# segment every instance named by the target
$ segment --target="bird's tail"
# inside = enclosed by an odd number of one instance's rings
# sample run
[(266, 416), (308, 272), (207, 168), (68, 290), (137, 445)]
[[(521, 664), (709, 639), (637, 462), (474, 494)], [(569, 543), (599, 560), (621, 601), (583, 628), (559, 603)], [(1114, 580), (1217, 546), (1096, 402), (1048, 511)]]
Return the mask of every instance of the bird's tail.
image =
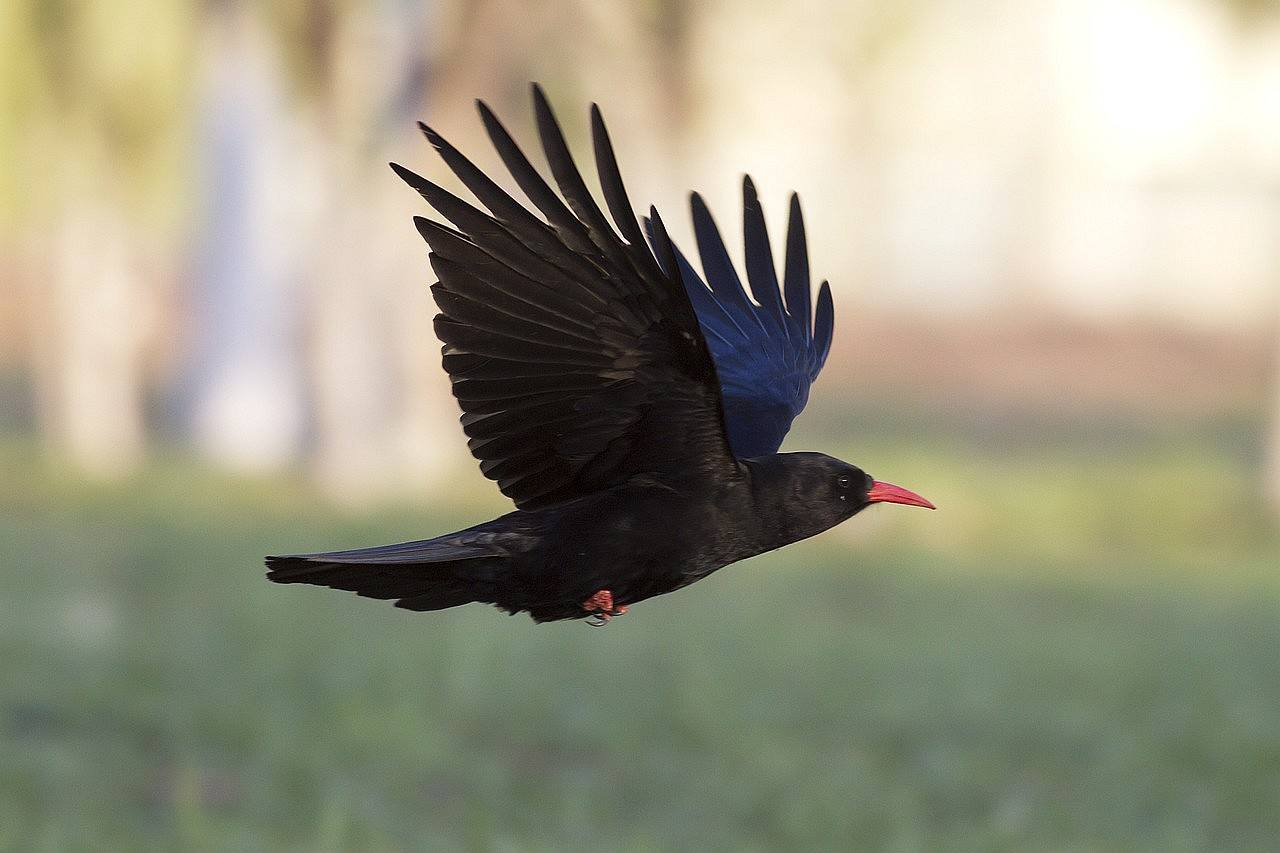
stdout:
[(427, 540), (337, 552), (266, 557), (267, 579), (279, 583), (304, 583), (351, 591), (363, 596), (380, 599), (397, 599), (396, 606), (417, 611), (439, 610), (476, 601), (493, 602), (495, 585), (501, 575), (507, 553), (493, 544), (493, 538), (474, 529)]

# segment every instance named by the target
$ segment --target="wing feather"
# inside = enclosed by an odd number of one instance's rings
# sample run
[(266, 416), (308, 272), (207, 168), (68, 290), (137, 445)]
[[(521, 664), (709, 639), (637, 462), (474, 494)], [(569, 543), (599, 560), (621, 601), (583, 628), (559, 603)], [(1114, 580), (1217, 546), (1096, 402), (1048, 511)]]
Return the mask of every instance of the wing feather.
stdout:
[(834, 328), (834, 308), (830, 287), (828, 281), (823, 281), (820, 286), (815, 315), (813, 345), (810, 350), (810, 363), (811, 377), (815, 379), (823, 366), (830, 351)]
[(646, 247), (644, 236), (637, 221), (623, 182), (612, 145), (599, 106), (591, 104), (591, 128), (595, 155), (602, 187), (611, 216), (627, 242), (627, 249), (637, 270), (641, 271), (647, 280), (660, 281), (664, 276)]
[(433, 129), (420, 122), (419, 128), (444, 161), (467, 188), (490, 212), (501, 223), (527, 247), (544, 258), (555, 257), (559, 243), (553, 230), (507, 193)]
[(702, 197), (697, 192), (690, 195), (691, 208), (696, 240), (707, 283), (717, 300), (724, 308), (739, 334), (745, 336), (753, 334), (750, 329), (754, 327), (765, 333), (762, 322), (753, 309), (731, 260), (723, 240), (712, 216)]
[(807, 342), (812, 339), (812, 316), (810, 275), (804, 222), (798, 195), (793, 192), (790, 199), (784, 266), (784, 284), (787, 310), (793, 338)]
[(772, 337), (780, 334), (784, 337), (789, 336), (773, 257), (763, 213), (754, 184), (749, 176), (744, 176), (742, 187), (743, 201), (743, 226), (745, 263), (748, 280), (754, 300), (757, 304), (756, 314), (770, 327), (769, 332)]
[(812, 302), (804, 224), (798, 197), (791, 196), (786, 239), (783, 283), (780, 288), (763, 214), (753, 182), (747, 176), (743, 182), (743, 223), (745, 266), (753, 300), (749, 299), (709, 210), (699, 194), (691, 194), (690, 203), (696, 239), (707, 283), (677, 250), (676, 262), (714, 360), (721, 383), (727, 431), (735, 456), (745, 458), (776, 453), (793, 421), (807, 403), (810, 386), (819, 373), (830, 350), (834, 316), (829, 284), (821, 284), (815, 309)]
[(617, 269), (626, 270), (630, 265), (614, 232), (592, 196), (573, 160), (559, 125), (541, 87), (535, 84), (532, 88), (537, 129), (548, 164), (561, 193), (569, 207), (585, 227), (592, 242)]
[(584, 226), (561, 200), (537, 171), (487, 105), (478, 100), (477, 106), (487, 133), (504, 164), (523, 192), (545, 217), (568, 248), (584, 257), (590, 257), (598, 252), (588, 237)]

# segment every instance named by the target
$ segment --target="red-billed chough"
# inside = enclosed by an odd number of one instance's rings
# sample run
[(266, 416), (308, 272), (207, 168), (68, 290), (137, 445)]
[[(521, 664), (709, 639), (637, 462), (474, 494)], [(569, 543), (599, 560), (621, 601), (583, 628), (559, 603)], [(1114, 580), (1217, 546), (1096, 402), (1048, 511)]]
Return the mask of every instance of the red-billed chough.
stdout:
[(828, 354), (833, 330), (832, 299), (825, 281), (812, 308), (805, 233), (798, 198), (792, 195), (781, 287), (752, 180), (743, 182), (745, 265), (749, 298), (702, 198), (692, 195), (692, 216), (706, 284), (670, 239), (653, 207), (642, 227), (632, 210), (599, 109), (590, 110), (595, 160), (612, 226), (587, 188), (542, 90), (532, 87), (537, 129), (558, 193), (544, 180), (487, 106), (478, 104), (485, 128), (505, 165), (540, 217), (512, 198), (436, 132), (422, 125), (424, 135), (487, 213), (397, 164), (391, 167), (453, 226), (415, 217), (438, 281), (431, 288), (440, 311), (434, 323), (470, 450), (518, 509), (492, 521), (428, 540), (339, 552), (267, 557), (270, 580), (340, 588), (423, 612), (479, 601), (541, 621), (582, 618), (604, 623), (641, 600), (682, 588), (733, 562), (818, 534), (879, 501), (933, 507), (913, 492), (876, 480), (854, 465), (817, 453), (776, 453)]

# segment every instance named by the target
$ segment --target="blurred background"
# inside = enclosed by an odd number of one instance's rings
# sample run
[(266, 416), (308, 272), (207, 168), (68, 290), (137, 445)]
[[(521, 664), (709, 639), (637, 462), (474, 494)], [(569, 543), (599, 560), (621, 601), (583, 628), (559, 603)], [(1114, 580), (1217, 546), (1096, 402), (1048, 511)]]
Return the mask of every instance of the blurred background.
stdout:
[[(612, 849), (1272, 850), (1280, 830), (1280, 8), (1273, 0), (806, 0), (800, 3), (405, 0), (99, 2), (6, 0), (0, 15), (0, 849)], [(753, 174), (776, 238), (792, 188), (805, 202), (814, 275), (832, 280), (838, 313), (835, 349), (785, 449), (823, 449), (932, 498), (938, 513), (878, 508), (819, 538), (737, 565), (678, 595), (646, 602), (606, 630), (505, 618), (479, 606), (419, 616), (338, 592), (265, 583), (261, 555), (421, 539), (508, 509), (466, 453), (431, 329), (430, 269), (409, 217), (425, 208), (385, 167), (392, 159), (456, 188), (413, 125), (423, 118), (498, 175), (472, 106), (482, 96), (531, 147), (530, 79), (543, 82), (586, 169), (586, 105), (602, 104), (635, 203), (658, 205), (678, 242), (692, 248), (686, 192), (703, 192), (731, 241), (740, 227), (739, 176)]]

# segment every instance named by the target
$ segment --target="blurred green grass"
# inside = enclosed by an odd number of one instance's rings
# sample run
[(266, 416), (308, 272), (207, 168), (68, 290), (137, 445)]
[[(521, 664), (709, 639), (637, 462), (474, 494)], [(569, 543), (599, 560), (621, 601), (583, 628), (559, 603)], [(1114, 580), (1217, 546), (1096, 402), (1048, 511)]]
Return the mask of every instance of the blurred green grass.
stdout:
[(259, 561), (266, 552), (390, 541), (437, 533), (502, 507), (477, 475), (460, 483), (450, 511), (400, 508), (362, 515), (321, 507), (302, 484), (226, 479), (174, 458), (118, 485), (87, 485), (18, 442), (0, 448), (0, 849), (891, 850), (1271, 850), (1280, 832), (1280, 547), (1251, 498), (1250, 463), (1225, 445), (1182, 437), (1106, 448), (1096, 444), (995, 452), (938, 437), (926, 445), (872, 435), (847, 457), (938, 502), (939, 513), (878, 508), (828, 535), (731, 568), (679, 594), (646, 602), (604, 631), (578, 624), (538, 626), (479, 607), (419, 616), (336, 592), (266, 584)]

